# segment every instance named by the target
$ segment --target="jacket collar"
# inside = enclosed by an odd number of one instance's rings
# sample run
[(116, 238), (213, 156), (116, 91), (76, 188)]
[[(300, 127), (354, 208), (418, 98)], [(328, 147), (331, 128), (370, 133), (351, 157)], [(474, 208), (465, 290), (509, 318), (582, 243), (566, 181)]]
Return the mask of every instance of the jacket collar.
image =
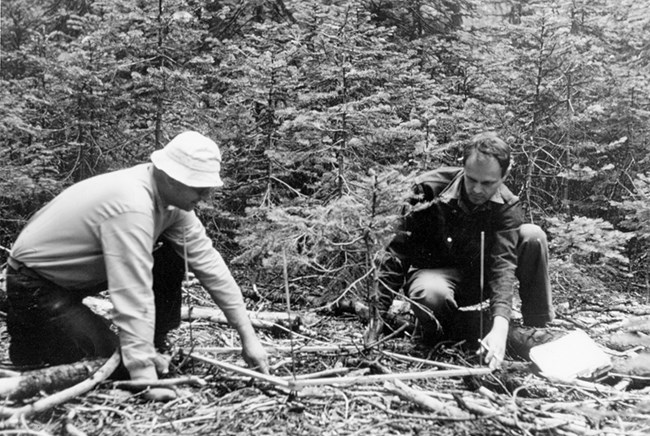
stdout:
[(504, 195), (508, 188), (503, 183), (486, 204), (478, 207), (472, 206), (463, 201), (462, 191), (464, 188), (464, 170), (461, 169), (444, 190), (439, 195), (440, 200), (445, 203), (449, 203), (455, 199), (460, 206), (468, 210), (476, 211), (490, 207), (489, 203), (493, 203), (501, 205), (505, 204)]

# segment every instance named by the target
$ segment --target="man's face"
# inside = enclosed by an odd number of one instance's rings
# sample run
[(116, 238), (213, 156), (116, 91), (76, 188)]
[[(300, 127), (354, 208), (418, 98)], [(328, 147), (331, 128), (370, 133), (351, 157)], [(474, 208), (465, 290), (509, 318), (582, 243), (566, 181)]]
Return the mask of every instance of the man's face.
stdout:
[(465, 193), (472, 204), (479, 205), (483, 204), (489, 200), (497, 191), (505, 179), (507, 174), (502, 176), (501, 172), (501, 168), (497, 159), (492, 156), (484, 154), (475, 150), (468, 158), (465, 163), (464, 185)]
[(173, 179), (168, 177), (168, 187), (165, 200), (168, 204), (183, 210), (189, 211), (195, 208), (199, 202), (210, 198), (215, 188), (209, 187), (191, 187)]

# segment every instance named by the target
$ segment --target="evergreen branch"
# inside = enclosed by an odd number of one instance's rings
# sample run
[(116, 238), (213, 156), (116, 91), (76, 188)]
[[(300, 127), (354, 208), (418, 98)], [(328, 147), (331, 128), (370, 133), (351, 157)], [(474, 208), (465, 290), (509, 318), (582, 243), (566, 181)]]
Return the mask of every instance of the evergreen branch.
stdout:
[(270, 176), (270, 179), (275, 181), (283, 185), (300, 197), (306, 197), (306, 196), (298, 191), (294, 188), (290, 186), (290, 185), (274, 176)]
[(372, 274), (373, 270), (372, 269), (365, 272), (365, 274), (358, 278), (343, 291), (335, 300), (331, 302), (326, 306), (321, 307), (316, 309), (317, 310), (327, 309), (329, 307), (335, 305), (343, 299), (347, 293), (357, 286), (357, 284), (361, 282), (371, 274)]

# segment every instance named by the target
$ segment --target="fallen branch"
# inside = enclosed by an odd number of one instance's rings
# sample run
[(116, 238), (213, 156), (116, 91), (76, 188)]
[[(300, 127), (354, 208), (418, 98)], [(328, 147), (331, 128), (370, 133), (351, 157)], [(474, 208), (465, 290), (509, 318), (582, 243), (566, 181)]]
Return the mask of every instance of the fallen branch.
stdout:
[(380, 374), (365, 376), (350, 377), (330, 378), (320, 378), (316, 379), (291, 381), (290, 386), (292, 390), (298, 390), (308, 386), (326, 385), (347, 386), (359, 384), (367, 384), (387, 381), (402, 380), (428, 379), (433, 378), (474, 376), (490, 374), (492, 370), (488, 368), (465, 368), (461, 369), (435, 371), (431, 371), (404, 373)]
[[(494, 419), (501, 424), (509, 427), (522, 428), (518, 422), (514, 419), (503, 415), (504, 411), (502, 411), (481, 405), (470, 399), (459, 396), (456, 396), (456, 400), (461, 407), (476, 415), (489, 417)], [(524, 429), (526, 430), (530, 430), (530, 426)]]
[(202, 387), (207, 385), (207, 382), (201, 378), (196, 376), (186, 376), (182, 377), (154, 380), (140, 380), (136, 381), (132, 380), (116, 381), (112, 384), (116, 388), (139, 390), (149, 388), (166, 387), (184, 385), (188, 385), (198, 387)]
[(87, 436), (87, 434), (79, 429), (73, 424), (73, 420), (76, 416), (76, 412), (73, 408), (67, 415), (65, 419), (65, 430), (63, 434), (70, 436)]
[[(325, 370), (307, 374), (303, 374), (294, 376), (286, 376), (281, 378), (287, 380), (301, 380), (317, 378), (324, 377), (331, 377), (337, 375), (346, 374), (352, 371), (350, 368), (345, 367), (343, 368), (333, 368)], [(365, 368), (366, 372), (370, 369)]]
[[(287, 313), (281, 312), (250, 312), (249, 310), (248, 315), (254, 328), (263, 329), (270, 329), (274, 328), (278, 325), (291, 328), (292, 330), (298, 328), (302, 323), (300, 316), (293, 316), (289, 317)], [(186, 321), (197, 320), (207, 320), (218, 324), (229, 325), (228, 321), (223, 312), (216, 308), (196, 307), (189, 308), (186, 306), (181, 309), (181, 319)]]
[(213, 359), (193, 353), (189, 353), (188, 356), (196, 360), (206, 363), (247, 376), (271, 383), (277, 386), (287, 388), (293, 391), (299, 390), (307, 386), (330, 385), (349, 385), (375, 383), (377, 382), (398, 380), (431, 378), (475, 376), (489, 374), (492, 370), (485, 368), (468, 368), (440, 371), (430, 371), (411, 373), (391, 374), (363, 375), (351, 377), (327, 378), (322, 378), (299, 380), (286, 380), (282, 378), (257, 372), (246, 368)]
[[(500, 424), (508, 427), (522, 430), (526, 433), (555, 430), (560, 434), (593, 435), (602, 434), (597, 431), (589, 429), (585, 420), (574, 415), (544, 412), (542, 416), (534, 415), (523, 422), (516, 416), (523, 411), (512, 407), (499, 405), (497, 408), (484, 405), (475, 399), (457, 395), (453, 396), (460, 407), (435, 399), (425, 392), (413, 389), (397, 380), (392, 383), (386, 383), (385, 388), (389, 391), (428, 410), (451, 417), (458, 418), (468, 417), (467, 412), (494, 420)], [(493, 401), (497, 400), (492, 391), (482, 393)]]
[(382, 350), (381, 354), (385, 355), (394, 359), (399, 360), (406, 362), (418, 363), (428, 365), (435, 366), (440, 368), (453, 369), (464, 369), (465, 367), (457, 365), (425, 359), (395, 353), (388, 351)]
[(190, 357), (201, 362), (207, 363), (216, 367), (234, 372), (273, 384), (277, 386), (287, 388), (290, 386), (290, 382), (279, 377), (265, 374), (246, 368), (225, 362), (220, 361), (204, 356), (199, 355), (195, 353), (185, 353)]
[(391, 333), (381, 338), (382, 339), (375, 340), (371, 342), (365, 346), (366, 349), (370, 349), (376, 347), (381, 344), (393, 338), (398, 336), (405, 331), (410, 328), (409, 324), (404, 323)]
[[(390, 336), (394, 337), (405, 331), (413, 331), (414, 325), (410, 316), (408, 316), (409, 311), (404, 308), (409, 306), (401, 301), (395, 300), (389, 311), (384, 315), (383, 320), (385, 333), (393, 333), (399, 330), (399, 333)], [(362, 322), (369, 322), (371, 318), (371, 310), (370, 306), (363, 302), (356, 300), (338, 299), (323, 308), (336, 314), (341, 313), (348, 313), (357, 315)]]
[(388, 381), (384, 384), (384, 388), (390, 392), (406, 400), (414, 403), (427, 410), (435, 412), (445, 416), (462, 419), (466, 419), (470, 417), (470, 414), (462, 410), (452, 403), (446, 403), (436, 399), (422, 392), (416, 390), (408, 386), (399, 380)]
[(106, 362), (106, 358), (86, 361), (81, 361), (69, 364), (53, 366), (40, 369), (23, 372), (11, 377), (0, 378), (0, 396), (12, 400), (20, 400), (32, 397), (42, 392), (49, 393), (56, 392), (74, 385), (87, 378), (101, 367)]
[[(363, 346), (349, 345), (341, 345), (305, 346), (295, 345), (293, 351), (297, 353), (315, 353), (338, 352), (358, 352), (363, 350)], [(192, 350), (199, 352), (206, 352), (218, 354), (241, 353), (243, 347), (196, 347)], [(265, 345), (264, 347), (267, 353), (289, 353), (292, 351), (290, 346), (283, 346)]]
[(91, 377), (73, 386), (49, 396), (38, 400), (33, 403), (27, 405), (19, 408), (0, 407), (0, 417), (8, 417), (10, 422), (18, 422), (21, 417), (26, 417), (49, 409), (87, 392), (108, 378), (115, 370), (118, 366), (121, 360), (119, 348)]
[(504, 426), (522, 430), (525, 432), (541, 432), (553, 430), (561, 431), (560, 434), (571, 435), (595, 435), (604, 434), (599, 431), (591, 430), (587, 427), (585, 420), (581, 420), (576, 416), (565, 414), (557, 414), (545, 413), (546, 416), (539, 416), (535, 415), (525, 421), (533, 421), (533, 423), (527, 422), (522, 422), (517, 416), (518, 410), (502, 406), (498, 409), (482, 405), (474, 399), (458, 396), (455, 397), (458, 404), (463, 408), (476, 415), (482, 416), (493, 419)]
[[(254, 328), (267, 329), (275, 328), (278, 326), (296, 329), (302, 325), (302, 318), (298, 316), (293, 316), (289, 317), (287, 313), (283, 312), (255, 312), (249, 311), (248, 315)], [(217, 308), (203, 307), (191, 307), (183, 306), (181, 309), (181, 319), (185, 321), (200, 320), (206, 320), (219, 324), (228, 325), (228, 321), (222, 311)], [(113, 306), (111, 302), (102, 298), (92, 297), (86, 297), (83, 302), (94, 311), (110, 319)]]
[(18, 371), (11, 370), (7, 369), (4, 369), (0, 368), (0, 378), (2, 378), (19, 376), (22, 374)]

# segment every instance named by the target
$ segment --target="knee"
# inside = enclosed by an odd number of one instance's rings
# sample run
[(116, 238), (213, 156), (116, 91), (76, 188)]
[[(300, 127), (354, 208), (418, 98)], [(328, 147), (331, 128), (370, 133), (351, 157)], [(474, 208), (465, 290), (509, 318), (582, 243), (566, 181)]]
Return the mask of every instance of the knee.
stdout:
[(519, 229), (519, 246), (528, 245), (526, 246), (534, 245), (538, 246), (543, 247), (547, 245), (547, 237), (544, 231), (538, 226), (534, 224), (522, 224)]
[(158, 270), (168, 274), (172, 272), (184, 271), (184, 260), (174, 249), (171, 243), (164, 239), (161, 240), (162, 244), (153, 252), (154, 266), (154, 271)]
[(164, 242), (161, 246), (154, 251), (153, 256), (154, 262), (152, 271), (153, 279), (153, 286), (154, 292), (171, 293), (180, 292), (185, 271), (183, 258), (176, 253), (170, 242)]
[(453, 290), (447, 281), (439, 277), (430, 276), (428, 277), (421, 277), (411, 283), (408, 289), (408, 295), (410, 299), (431, 309), (433, 309), (449, 299), (453, 299)]

